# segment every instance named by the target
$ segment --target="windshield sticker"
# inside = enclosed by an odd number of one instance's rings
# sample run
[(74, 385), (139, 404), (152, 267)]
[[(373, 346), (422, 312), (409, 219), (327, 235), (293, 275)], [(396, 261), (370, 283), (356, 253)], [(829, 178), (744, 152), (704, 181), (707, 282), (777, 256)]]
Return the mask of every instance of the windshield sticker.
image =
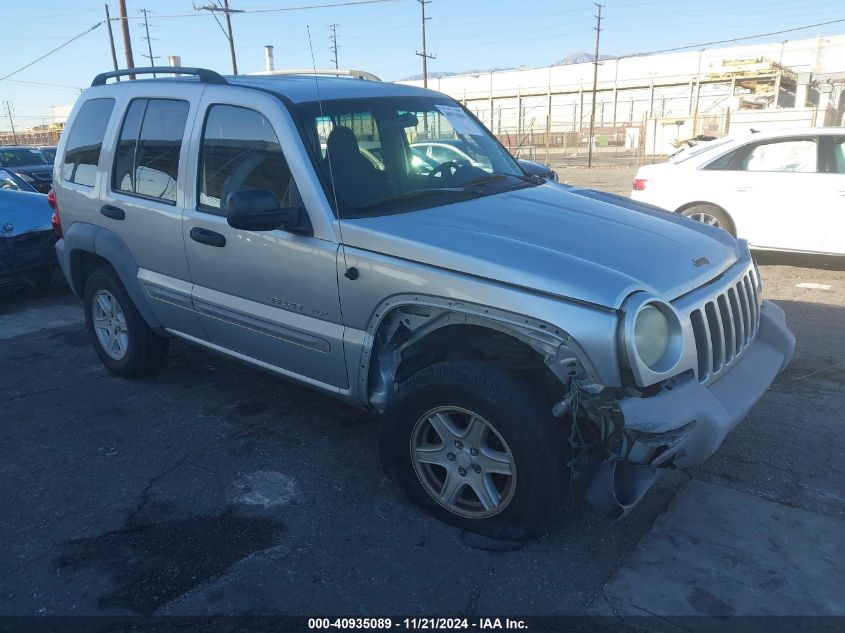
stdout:
[(436, 107), (449, 121), (455, 131), (459, 134), (464, 134), (476, 136), (484, 136), (484, 132), (480, 128), (460, 107), (444, 105), (436, 105)]

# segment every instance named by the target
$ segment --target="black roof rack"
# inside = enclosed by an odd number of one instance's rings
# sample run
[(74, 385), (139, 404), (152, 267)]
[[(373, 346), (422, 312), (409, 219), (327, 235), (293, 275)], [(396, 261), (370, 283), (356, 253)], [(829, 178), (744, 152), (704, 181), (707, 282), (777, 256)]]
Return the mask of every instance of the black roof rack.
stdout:
[(105, 72), (96, 75), (91, 84), (92, 88), (94, 86), (106, 85), (107, 79), (130, 75), (149, 74), (159, 73), (162, 74), (177, 74), (194, 75), (198, 76), (200, 81), (212, 84), (228, 84), (225, 78), (214, 71), (208, 69), (191, 67), (185, 67), (158, 66), (154, 67), (143, 67)]

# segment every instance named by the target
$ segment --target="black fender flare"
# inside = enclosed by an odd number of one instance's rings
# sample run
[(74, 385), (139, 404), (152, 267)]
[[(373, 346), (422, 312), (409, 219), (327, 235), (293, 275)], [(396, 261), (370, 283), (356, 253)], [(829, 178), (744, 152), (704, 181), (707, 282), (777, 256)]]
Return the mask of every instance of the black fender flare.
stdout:
[(83, 276), (82, 262), (84, 253), (90, 253), (98, 256), (110, 264), (117, 274), (137, 309), (149, 326), (157, 331), (163, 331), (163, 325), (153, 311), (145, 291), (138, 279), (139, 267), (128, 246), (119, 235), (107, 229), (89, 223), (77, 222), (71, 225), (57, 245), (57, 250), (62, 268), (73, 291), (78, 297), (82, 297), (86, 280)]

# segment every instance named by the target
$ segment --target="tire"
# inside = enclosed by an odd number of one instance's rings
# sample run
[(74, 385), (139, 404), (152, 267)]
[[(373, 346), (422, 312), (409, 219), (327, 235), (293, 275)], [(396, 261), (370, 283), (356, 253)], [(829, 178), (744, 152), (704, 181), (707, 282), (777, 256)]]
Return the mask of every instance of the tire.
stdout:
[[(402, 383), (382, 417), (379, 439), (380, 456), (386, 473), (398, 483), (411, 501), (446, 523), (493, 538), (523, 541), (541, 534), (553, 513), (559, 507), (566, 474), (564, 458), (565, 439), (558, 422), (536, 393), (523, 382), (496, 368), (471, 362), (442, 362), (422, 369)], [(446, 490), (447, 481), (458, 482), (457, 494), (450, 501), (438, 496)], [(431, 461), (426, 463), (412, 457), (413, 453)], [(476, 488), (487, 497), (485, 506)]]
[(681, 211), (681, 215), (697, 221), (704, 224), (721, 228), (736, 237), (736, 231), (731, 219), (725, 211), (714, 205), (704, 204), (700, 204), (686, 208)]
[[(83, 296), (86, 328), (99, 358), (109, 371), (116, 375), (129, 378), (155, 374), (163, 365), (169, 345), (169, 339), (158, 335), (149, 327), (134, 305), (116, 273), (111, 267), (104, 266), (93, 271), (86, 280)], [(115, 342), (109, 347), (109, 339)]]

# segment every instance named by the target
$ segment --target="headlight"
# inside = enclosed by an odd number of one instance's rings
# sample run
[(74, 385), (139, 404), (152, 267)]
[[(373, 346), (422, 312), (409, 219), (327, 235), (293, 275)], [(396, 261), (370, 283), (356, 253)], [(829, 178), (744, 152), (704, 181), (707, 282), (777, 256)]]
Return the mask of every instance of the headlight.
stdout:
[(628, 367), (632, 370), (635, 379), (640, 386), (647, 386), (669, 377), (677, 366), (683, 353), (684, 337), (680, 320), (674, 308), (669, 304), (645, 293), (639, 293), (630, 297), (623, 306), (624, 316), (621, 332), (621, 341), (624, 348)]
[(649, 304), (642, 308), (635, 319), (634, 330), (634, 345), (640, 360), (653, 371), (667, 352), (670, 340), (670, 324), (666, 316), (654, 305)]

